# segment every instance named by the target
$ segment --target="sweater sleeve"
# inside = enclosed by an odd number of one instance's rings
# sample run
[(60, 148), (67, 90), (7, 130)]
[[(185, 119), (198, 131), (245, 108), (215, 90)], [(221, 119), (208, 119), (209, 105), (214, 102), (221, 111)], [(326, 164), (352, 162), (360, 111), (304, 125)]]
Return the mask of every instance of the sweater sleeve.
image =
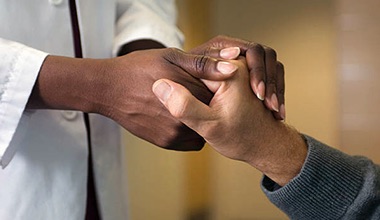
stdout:
[(16, 150), (11, 147), (11, 142), (14, 142), (14, 135), (20, 124), (24, 124), (26, 122), (22, 116), (26, 105), (42, 64), (47, 54), (21, 44), (3, 39), (0, 38), (0, 110), (0, 165), (4, 168), (9, 162)]
[(292, 219), (380, 219), (380, 167), (367, 158), (356, 156), (349, 156), (318, 141), (310, 137), (304, 136), (308, 146), (308, 153), (307, 158), (299, 175), (297, 176), (285, 186), (281, 187), (264, 175), (262, 182), (262, 189), (271, 202), (283, 211)]

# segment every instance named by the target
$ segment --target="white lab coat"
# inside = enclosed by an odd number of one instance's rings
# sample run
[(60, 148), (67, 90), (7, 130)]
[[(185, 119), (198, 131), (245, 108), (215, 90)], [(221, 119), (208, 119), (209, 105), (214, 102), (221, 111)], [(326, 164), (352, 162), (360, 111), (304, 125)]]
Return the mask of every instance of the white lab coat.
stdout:
[[(43, 61), (48, 53), (56, 55), (73, 56), (73, 43), (68, 0), (14, 0), (0, 2), (0, 165), (0, 220), (32, 219), (67, 220), (83, 220), (85, 213), (88, 150), (85, 126), (82, 113), (71, 111), (45, 110), (25, 110), (27, 101)], [(175, 25), (176, 14), (173, 0), (126, 0), (122, 1), (110, 0), (77, 0), (77, 6), (83, 52), (83, 56), (89, 58), (108, 58), (113, 56), (122, 44), (138, 39), (153, 39), (167, 46), (179, 47), (183, 37)], [(110, 120), (98, 115), (90, 115), (94, 171), (97, 195), (101, 214), (104, 220), (111, 219), (126, 219), (126, 206), (123, 191), (119, 127)]]

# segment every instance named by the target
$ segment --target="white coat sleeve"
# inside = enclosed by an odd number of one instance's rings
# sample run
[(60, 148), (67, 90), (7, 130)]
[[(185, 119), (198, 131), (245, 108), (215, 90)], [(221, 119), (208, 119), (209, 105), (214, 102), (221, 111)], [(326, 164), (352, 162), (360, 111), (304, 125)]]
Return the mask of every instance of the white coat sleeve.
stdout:
[(10, 149), (11, 142), (22, 117), (26, 105), (39, 72), (41, 66), (47, 54), (21, 44), (0, 38), (0, 164), (3, 168), (7, 164), (13, 155), (6, 154), (9, 152), (14, 152), (16, 149)]
[(167, 47), (174, 47), (181, 48), (183, 43), (183, 35), (176, 25), (177, 14), (176, 9), (175, 0), (118, 0), (117, 7), (117, 18), (115, 38), (113, 52), (115, 56), (122, 45), (140, 39), (150, 39), (161, 43)]

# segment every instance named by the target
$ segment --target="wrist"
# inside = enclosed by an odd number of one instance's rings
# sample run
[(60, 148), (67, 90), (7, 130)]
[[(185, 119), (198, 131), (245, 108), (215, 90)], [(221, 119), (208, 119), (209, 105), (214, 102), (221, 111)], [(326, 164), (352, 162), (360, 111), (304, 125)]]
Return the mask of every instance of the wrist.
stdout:
[(250, 158), (248, 162), (251, 165), (278, 184), (282, 186), (286, 184), (300, 173), (305, 160), (307, 156), (307, 145), (301, 134), (300, 134), (295, 130), (282, 122), (276, 121), (274, 126), (270, 129), (271, 133), (267, 135), (268, 139), (260, 145), (258, 153)]
[(99, 77), (105, 69), (104, 64), (104, 60), (90, 59), (81, 59), (49, 55), (45, 60), (41, 68), (39, 75), (35, 84), (28, 102), (27, 108), (42, 109), (76, 110), (86, 112), (96, 112), (99, 101), (97, 100), (99, 96), (98, 87), (103, 85), (99, 81)]

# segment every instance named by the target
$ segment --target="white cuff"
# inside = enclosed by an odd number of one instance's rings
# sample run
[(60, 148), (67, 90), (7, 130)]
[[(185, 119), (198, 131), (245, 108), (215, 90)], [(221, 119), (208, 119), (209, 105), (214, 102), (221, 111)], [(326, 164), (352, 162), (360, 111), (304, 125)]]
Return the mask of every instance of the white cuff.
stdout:
[(0, 121), (0, 164), (3, 168), (7, 164), (12, 156), (7, 155), (7, 161), (4, 161), (6, 151), (15, 152), (15, 149), (8, 149), (23, 114), (26, 105), (34, 85), (43, 62), (47, 55), (48, 54), (15, 42), (0, 39)]

